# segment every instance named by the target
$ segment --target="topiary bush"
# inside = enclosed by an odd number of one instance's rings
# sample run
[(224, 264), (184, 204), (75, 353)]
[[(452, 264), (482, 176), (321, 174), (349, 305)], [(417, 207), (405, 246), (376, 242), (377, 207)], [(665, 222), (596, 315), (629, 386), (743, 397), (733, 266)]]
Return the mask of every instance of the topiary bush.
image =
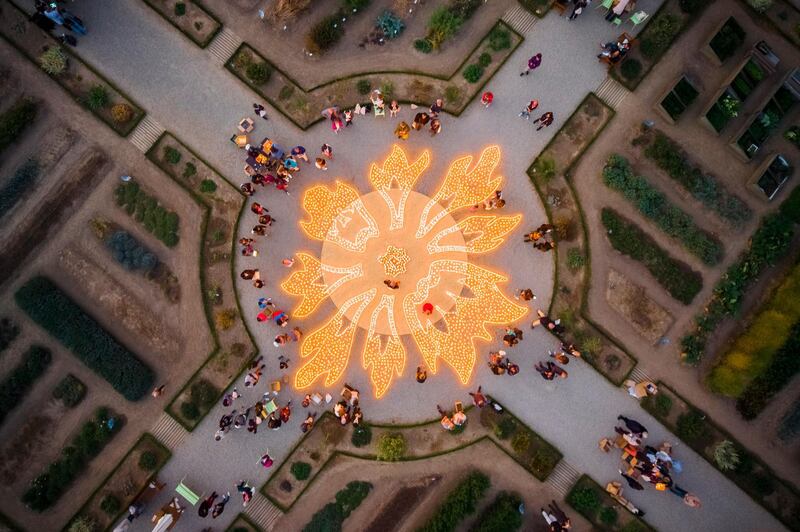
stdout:
[(106, 87), (102, 85), (96, 84), (90, 88), (84, 100), (85, 105), (91, 110), (98, 110), (108, 106), (110, 102), (110, 96)]
[(191, 162), (187, 162), (185, 165), (182, 175), (183, 178), (187, 179), (197, 174), (197, 169), (195, 165)]
[(370, 426), (362, 423), (355, 427), (354, 427), (351, 439), (352, 444), (357, 447), (363, 447), (367, 445), (371, 442), (372, 434)]
[(101, 499), (100, 506), (101, 510), (109, 516), (114, 517), (120, 511), (121, 507), (121, 502), (115, 495), (111, 494), (107, 494)]
[(381, 436), (378, 444), (377, 455), (377, 459), (383, 461), (398, 461), (405, 455), (407, 446), (405, 438), (401, 433), (386, 433)]
[(18, 140), (25, 129), (29, 128), (36, 117), (38, 110), (38, 105), (32, 100), (27, 98), (23, 98), (18, 100), (7, 110), (0, 115), (0, 153), (10, 145)]
[(492, 58), (490, 54), (484, 52), (478, 57), (477, 64), (484, 68), (489, 66), (491, 63)]
[(574, 489), (568, 494), (567, 501), (573, 507), (580, 513), (592, 517), (596, 515), (601, 506), (601, 500), (597, 490), (592, 487), (584, 486), (586, 487), (578, 487)]
[(307, 480), (310, 476), (312, 469), (311, 465), (305, 462), (299, 461), (293, 463), (290, 468), (290, 473), (294, 476), (296, 480), (301, 481)]
[(179, 163), (182, 157), (181, 152), (173, 147), (167, 145), (164, 149), (164, 160), (169, 163), (175, 165)]
[(337, 13), (326, 17), (313, 25), (306, 37), (306, 48), (312, 53), (321, 54), (333, 47), (341, 38), (343, 34), (343, 27), (341, 21), (342, 15)]
[(70, 350), (93, 371), (105, 379), (121, 394), (130, 401), (135, 401), (148, 394), (153, 384), (154, 375), (151, 369), (137, 358), (136, 355), (123, 346), (46, 277), (34, 277), (17, 290), (14, 297), (18, 306), (34, 321)]
[(86, 392), (86, 385), (72, 374), (67, 374), (54, 389), (52, 393), (53, 398), (61, 401), (67, 408), (72, 408), (78, 405), (84, 399)]
[(495, 27), (491, 32), (489, 36), (489, 47), (494, 51), (499, 51), (510, 48), (512, 43), (510, 32), (497, 27)]
[(29, 159), (18, 167), (12, 176), (6, 180), (4, 185), (0, 189), (0, 219), (6, 214), (34, 188), (41, 171), (41, 167), (37, 159)]
[(43, 374), (52, 360), (51, 352), (47, 349), (37, 345), (33, 345), (22, 356), (20, 361), (0, 383), (0, 425), (6, 417), (22, 400), (33, 385)]
[(639, 77), (642, 71), (642, 64), (637, 60), (633, 58), (629, 58), (621, 63), (620, 68), (620, 73), (624, 78), (629, 80), (633, 80)]
[(217, 188), (215, 181), (208, 179), (204, 179), (200, 184), (199, 188), (201, 192), (207, 194), (215, 192)]
[(362, 79), (357, 81), (356, 86), (357, 90), (360, 95), (366, 95), (370, 93), (371, 89), (371, 82), (367, 79)]
[(131, 106), (125, 103), (119, 103), (112, 106), (111, 111), (112, 120), (116, 123), (125, 123), (131, 120), (133, 116), (133, 110)]
[(183, 2), (176, 2), (174, 8), (174, 14), (179, 17), (184, 16), (186, 12), (186, 4)]
[(272, 71), (265, 61), (260, 63), (252, 63), (247, 66), (245, 72), (248, 79), (255, 85), (260, 86), (265, 84), (269, 81)]
[(468, 82), (472, 83), (476, 83), (482, 76), (484, 72), (484, 68), (478, 64), (471, 64), (466, 67), (463, 72), (463, 76)]
[(413, 44), (414, 48), (419, 51), (425, 54), (430, 53), (433, 49), (433, 45), (430, 40), (426, 39), (416, 39)]
[(138, 466), (144, 471), (149, 472), (155, 470), (158, 464), (158, 457), (154, 452), (150, 451), (144, 451), (140, 456), (138, 463)]
[(42, 69), (47, 73), (53, 76), (61, 75), (66, 70), (68, 61), (65, 53), (59, 46), (51, 46), (41, 54), (39, 58), (39, 62)]

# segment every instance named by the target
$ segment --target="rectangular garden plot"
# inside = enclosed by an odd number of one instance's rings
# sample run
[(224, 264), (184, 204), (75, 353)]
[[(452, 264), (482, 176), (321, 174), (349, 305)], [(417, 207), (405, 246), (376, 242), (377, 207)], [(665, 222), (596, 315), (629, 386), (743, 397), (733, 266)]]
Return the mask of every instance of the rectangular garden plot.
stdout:
[(213, 39), (222, 28), (222, 24), (199, 0), (144, 0), (145, 3), (201, 48), (205, 48)]
[(668, 114), (673, 120), (677, 120), (680, 116), (695, 100), (699, 93), (689, 81), (684, 77), (682, 77), (672, 89), (659, 104)]

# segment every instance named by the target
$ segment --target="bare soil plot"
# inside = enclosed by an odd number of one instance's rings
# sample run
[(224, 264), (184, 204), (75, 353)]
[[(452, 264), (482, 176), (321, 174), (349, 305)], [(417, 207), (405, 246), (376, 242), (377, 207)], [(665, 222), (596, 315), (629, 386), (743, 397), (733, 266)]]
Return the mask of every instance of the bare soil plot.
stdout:
[(204, 49), (217, 34), (222, 26), (219, 20), (200, 3), (190, 0), (181, 1), (169, 0), (145, 0), (146, 4), (159, 13), (178, 29), (199, 46)]
[(656, 343), (664, 335), (671, 325), (673, 320), (670, 314), (647, 295), (645, 288), (635, 283), (620, 272), (612, 268), (609, 272), (606, 287), (606, 297), (610, 306), (616, 310), (636, 331), (652, 343)]

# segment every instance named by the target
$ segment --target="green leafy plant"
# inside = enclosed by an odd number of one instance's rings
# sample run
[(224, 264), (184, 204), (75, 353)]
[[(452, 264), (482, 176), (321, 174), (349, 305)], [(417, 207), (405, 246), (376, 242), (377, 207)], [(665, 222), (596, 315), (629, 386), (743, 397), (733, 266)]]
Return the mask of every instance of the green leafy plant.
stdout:
[(368, 79), (361, 79), (357, 81), (356, 86), (357, 90), (360, 95), (366, 95), (370, 93), (372, 85)]
[(39, 62), (42, 69), (47, 73), (54, 76), (60, 75), (66, 70), (68, 61), (65, 53), (59, 46), (51, 46), (41, 54), (39, 58)]
[(72, 408), (78, 405), (84, 399), (86, 392), (86, 385), (72, 374), (67, 374), (58, 384), (53, 390), (52, 394), (53, 398), (61, 401), (67, 408)]
[(600, 522), (607, 526), (611, 527), (617, 522), (618, 518), (618, 513), (614, 508), (610, 507), (604, 506), (600, 511), (598, 515)]
[(489, 39), (489, 47), (494, 51), (499, 51), (510, 48), (512, 43), (511, 40), (511, 33), (498, 27), (496, 27), (490, 32)]
[(183, 2), (176, 2), (174, 6), (174, 14), (179, 17), (184, 16), (186, 13), (186, 4)]
[(291, 464), (290, 471), (296, 480), (301, 481), (307, 480), (310, 476), (312, 468), (310, 464), (305, 462), (299, 461)]
[(281, 101), (286, 101), (290, 99), (294, 93), (295, 89), (293, 85), (287, 85), (282, 86), (282, 87), (277, 98)]
[(129, 122), (133, 116), (133, 110), (131, 106), (125, 103), (119, 103), (112, 106), (111, 110), (111, 114), (112, 120), (116, 123), (120, 124)]
[(98, 525), (96, 521), (92, 518), (88, 516), (80, 516), (72, 521), (69, 526), (66, 530), (68, 532), (97, 532)]
[(265, 84), (269, 81), (272, 72), (270, 66), (265, 62), (258, 63), (251, 63), (246, 67), (245, 74), (250, 81), (255, 85), (260, 86)]
[(492, 58), (490, 54), (485, 52), (478, 57), (477, 62), (478, 65), (484, 68), (489, 66), (491, 63)]
[(445, 6), (438, 8), (432, 13), (428, 23), (428, 38), (434, 48), (438, 48), (443, 42), (454, 35), (460, 28), (464, 21), (462, 17)]
[(541, 180), (542, 184), (548, 184), (557, 174), (557, 170), (555, 161), (553, 157), (542, 155), (536, 159), (533, 165), (533, 173), (536, 179)]
[(681, 20), (677, 16), (667, 12), (661, 12), (650, 22), (640, 36), (641, 46), (641, 51), (644, 56), (652, 61), (657, 60), (669, 47), (680, 32), (682, 28)]
[(518, 426), (514, 419), (508, 416), (501, 418), (500, 422), (494, 425), (493, 430), (495, 436), (500, 439), (503, 440), (510, 438), (517, 430)]
[(672, 399), (668, 396), (663, 394), (659, 394), (655, 396), (648, 396), (642, 399), (642, 404), (643, 408), (661, 420), (665, 419), (671, 411), (672, 405)]
[(676, 435), (688, 443), (694, 446), (698, 446), (703, 445), (711, 436), (711, 430), (703, 414), (695, 410), (692, 410), (688, 412), (680, 415), (677, 420), (676, 431)]
[(34, 100), (23, 98), (18, 100), (7, 110), (0, 115), (0, 153), (19, 139), (23, 131), (30, 126), (36, 117), (38, 108)]
[(472, 83), (476, 83), (482, 76), (484, 72), (484, 68), (478, 64), (471, 64), (466, 67), (463, 72), (463, 76), (468, 82)]
[(306, 36), (306, 47), (312, 53), (318, 54), (323, 53), (333, 47), (341, 38), (343, 34), (343, 28), (341, 22), (342, 15), (338, 14), (334, 14), (326, 17), (314, 24), (309, 32)]
[(155, 470), (158, 465), (158, 457), (154, 452), (150, 451), (143, 451), (139, 458), (138, 465), (143, 471), (149, 472)]
[(718, 103), (721, 109), (728, 119), (732, 119), (738, 116), (741, 108), (741, 101), (737, 98), (729, 93), (725, 93)]
[(303, 532), (330, 532), (341, 531), (343, 522), (363, 501), (368, 495), (372, 488), (371, 484), (367, 482), (357, 481), (352, 481), (336, 494), (335, 501), (327, 504), (320, 510), (313, 515), (311, 521), (303, 528)]
[(402, 19), (390, 11), (386, 10), (377, 18), (376, 25), (378, 27), (382, 30), (383, 34), (388, 41), (396, 38), (405, 30), (405, 24)]
[(620, 68), (620, 73), (624, 78), (628, 80), (632, 80), (636, 79), (641, 75), (642, 71), (642, 64), (637, 60), (633, 58), (629, 58), (621, 63)]
[(484, 496), (491, 485), (489, 478), (481, 472), (475, 471), (468, 474), (447, 496), (445, 500), (435, 512), (430, 520), (417, 530), (420, 532), (430, 532), (451, 531), (456, 529), (461, 521), (475, 512), (477, 504)]
[(159, 263), (157, 256), (144, 246), (132, 235), (126, 231), (120, 230), (114, 232), (106, 242), (107, 246), (110, 250), (114, 259), (126, 269), (132, 271), (140, 270), (146, 274), (152, 271)]
[(515, 493), (509, 493), (501, 490), (494, 500), (479, 516), (469, 530), (472, 532), (511, 532), (521, 529), (523, 522), (523, 517), (519, 510), (523, 500)]
[(413, 44), (414, 48), (419, 51), (426, 54), (430, 53), (433, 49), (433, 44), (429, 39), (425, 38), (426, 39), (416, 39)]
[(445, 100), (450, 103), (455, 103), (461, 101), (462, 93), (460, 88), (454, 85), (451, 85), (445, 88)]
[(180, 151), (171, 146), (165, 146), (164, 149), (164, 160), (169, 163), (175, 165), (179, 163), (182, 157), (182, 155)]
[(197, 170), (196, 166), (192, 163), (188, 161), (185, 165), (182, 175), (183, 178), (187, 179), (197, 174)]
[(35, 345), (29, 348), (22, 356), (20, 361), (0, 383), (0, 425), (7, 416), (22, 400), (33, 385), (43, 374), (52, 360), (51, 352), (43, 347)]
[(209, 179), (205, 179), (201, 181), (199, 188), (202, 193), (209, 194), (215, 192), (217, 188), (215, 181)]
[(586, 258), (582, 252), (580, 248), (574, 247), (576, 248), (569, 248), (567, 252), (567, 265), (570, 270), (575, 271), (579, 270), (584, 266), (586, 262)]
[[(148, 194), (134, 181), (120, 184), (115, 191), (116, 203), (144, 226), (147, 231), (152, 233), (168, 247), (174, 247), (179, 241), (178, 231), (179, 219), (177, 214), (164, 208), (156, 199)], [(165, 158), (171, 157), (170, 152), (165, 152)], [(175, 160), (174, 154), (171, 159)]]
[(92, 110), (98, 110), (107, 107), (110, 102), (110, 96), (106, 87), (98, 84), (90, 88), (84, 101), (87, 107)]
[(740, 462), (740, 458), (739, 453), (734, 443), (727, 439), (718, 443), (714, 449), (713, 455), (717, 468), (723, 471), (731, 471), (736, 469)]
[(193, 421), (200, 417), (201, 413), (197, 405), (189, 401), (181, 402), (180, 411), (181, 415), (188, 420)]
[(384, 433), (379, 440), (377, 452), (377, 459), (383, 461), (398, 461), (406, 454), (407, 444), (405, 438), (401, 433)]
[(381, 84), (380, 89), (381, 92), (385, 98), (391, 98), (394, 93), (394, 84), (390, 81), (386, 81)]
[(596, 489), (586, 486), (574, 488), (568, 495), (567, 498), (568, 503), (576, 509), (580, 513), (589, 516), (595, 516), (601, 507), (601, 501), (600, 496)]
[(106, 494), (102, 499), (100, 503), (100, 507), (103, 512), (109, 516), (114, 517), (120, 511), (121, 507), (121, 502), (115, 495), (111, 494)]
[(63, 344), (91, 369), (106, 380), (121, 394), (130, 401), (135, 401), (149, 393), (153, 383), (154, 375), (151, 369), (137, 358), (136, 355), (120, 344), (90, 316), (88, 315), (51, 281), (44, 277), (34, 277), (17, 290), (14, 297), (17, 304), (30, 318)]
[(362, 423), (355, 427), (352, 434), (351, 439), (352, 444), (357, 447), (362, 447), (367, 445), (371, 442), (372, 436), (372, 432), (370, 427)]
[(512, 438), (511, 443), (512, 448), (516, 453), (521, 455), (527, 452), (531, 445), (531, 435), (529, 431), (525, 430), (521, 430), (516, 432)]

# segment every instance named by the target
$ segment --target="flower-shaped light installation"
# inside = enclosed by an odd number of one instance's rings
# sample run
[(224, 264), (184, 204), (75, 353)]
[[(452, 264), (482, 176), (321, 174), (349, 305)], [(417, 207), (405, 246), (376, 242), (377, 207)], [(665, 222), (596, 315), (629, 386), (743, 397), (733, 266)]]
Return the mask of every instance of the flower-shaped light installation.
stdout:
[(402, 149), (395, 145), (381, 167), (373, 164), (368, 178), (375, 190), (361, 197), (355, 189), (338, 181), (332, 189), (322, 185), (312, 187), (303, 196), (303, 207), (309, 217), (299, 223), (307, 236), (323, 242), (320, 259), (299, 252), (301, 267), (280, 285), (285, 291), (302, 299), (292, 314), (300, 319), (311, 314), (328, 297), (339, 309), (323, 326), (307, 335), (299, 348), (305, 362), (294, 377), (297, 388), (308, 387), (324, 374), (326, 387), (341, 379), (348, 365), (357, 329), (365, 329), (367, 336), (361, 362), (370, 375), (377, 398), (387, 392), (394, 375), (401, 376), (406, 364), (406, 352), (400, 336), (411, 335), (426, 365), (435, 375), (440, 359), (452, 368), (464, 385), (470, 381), (476, 359), (475, 339), (491, 340), (487, 324), (507, 324), (519, 320), (528, 310), (503, 296), (497, 285), (507, 280), (505, 276), (470, 263), (469, 256), (494, 251), (521, 220), (521, 215), (509, 216), (466, 214), (457, 221), (456, 214), (487, 199), (499, 188), (501, 177), (491, 177), (500, 160), (500, 150), (495, 145), (485, 149), (473, 167), (471, 155), (453, 161), (439, 190), (430, 198), (412, 189), (431, 159), (427, 150), (411, 164)]

